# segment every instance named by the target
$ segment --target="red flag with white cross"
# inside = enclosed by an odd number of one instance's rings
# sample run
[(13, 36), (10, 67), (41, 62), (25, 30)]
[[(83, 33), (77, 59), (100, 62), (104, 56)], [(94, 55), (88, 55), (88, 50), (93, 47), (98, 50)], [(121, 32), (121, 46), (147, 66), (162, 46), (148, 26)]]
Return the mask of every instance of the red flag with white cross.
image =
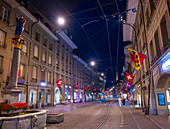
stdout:
[(131, 84), (133, 82), (134, 76), (128, 73), (126, 73), (126, 81), (130, 82)]
[(57, 79), (56, 83), (58, 87), (62, 85), (62, 78), (58, 80)]
[(79, 88), (78, 83), (77, 82), (74, 86), (76, 90), (77, 89)]
[(95, 88), (97, 87), (93, 88), (93, 90), (95, 93), (97, 89)]

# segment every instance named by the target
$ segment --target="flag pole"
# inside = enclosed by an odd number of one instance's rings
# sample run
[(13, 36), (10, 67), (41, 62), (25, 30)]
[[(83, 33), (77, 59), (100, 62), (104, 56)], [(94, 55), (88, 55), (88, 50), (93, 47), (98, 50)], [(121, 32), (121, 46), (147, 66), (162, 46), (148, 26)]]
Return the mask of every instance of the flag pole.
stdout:
[[(152, 58), (154, 58), (154, 57), (141, 52), (139, 53), (141, 53)], [(138, 52), (140, 51), (138, 51), (128, 47), (124, 48), (127, 49), (128, 49), (128, 48)]]

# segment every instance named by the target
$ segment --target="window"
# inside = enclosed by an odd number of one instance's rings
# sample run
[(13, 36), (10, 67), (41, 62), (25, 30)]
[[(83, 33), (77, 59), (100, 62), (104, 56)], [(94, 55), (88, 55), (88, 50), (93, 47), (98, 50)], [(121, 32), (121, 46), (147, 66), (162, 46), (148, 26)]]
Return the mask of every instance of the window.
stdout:
[(30, 26), (27, 22), (24, 27), (24, 33), (25, 31), (28, 35), (29, 33)]
[(22, 51), (25, 55), (26, 53), (27, 45), (25, 44), (24, 43), (22, 47)]
[(38, 58), (38, 46), (35, 46), (34, 49), (34, 57)]
[(24, 77), (24, 65), (22, 63), (19, 68), (18, 76), (23, 77)]
[(33, 66), (32, 72), (33, 70), (32, 74), (32, 78), (34, 79), (37, 79), (37, 67)]
[(50, 66), (52, 62), (51, 58), (51, 54), (49, 54), (49, 62)]
[(36, 32), (35, 36), (35, 40), (39, 42), (40, 40), (40, 33)]
[(43, 46), (45, 46), (46, 48), (47, 44), (47, 39), (45, 38), (43, 38)]
[(49, 50), (51, 50), (51, 52), (53, 48), (53, 44), (51, 42), (49, 45)]
[(152, 40), (151, 39), (150, 46), (151, 56), (154, 57), (154, 53)]
[(161, 21), (161, 25), (160, 23), (161, 27), (161, 30), (163, 42), (163, 43), (165, 47), (168, 43), (168, 34), (166, 20), (164, 15)]
[(44, 50), (42, 56), (42, 61), (45, 62), (46, 60), (46, 54)]
[(5, 42), (5, 32), (1, 30), (0, 31), (0, 46), (4, 46)]
[(158, 32), (156, 31), (154, 35), (155, 42), (157, 55), (161, 54), (160, 53), (160, 46), (159, 41)]
[(41, 81), (45, 82), (45, 70), (42, 69), (41, 74)]
[(2, 7), (1, 18), (2, 16), (2, 21), (3, 21), (7, 22), (8, 18), (8, 10), (4, 7)]
[(51, 82), (51, 72), (48, 72), (48, 82)]
[(2, 63), (3, 59), (3, 56), (0, 56), (0, 68), (2, 68), (2, 65), (3, 61)]
[(151, 15), (155, 9), (154, 0), (149, 0), (150, 3)]
[(56, 59), (56, 67), (58, 67), (58, 59)]

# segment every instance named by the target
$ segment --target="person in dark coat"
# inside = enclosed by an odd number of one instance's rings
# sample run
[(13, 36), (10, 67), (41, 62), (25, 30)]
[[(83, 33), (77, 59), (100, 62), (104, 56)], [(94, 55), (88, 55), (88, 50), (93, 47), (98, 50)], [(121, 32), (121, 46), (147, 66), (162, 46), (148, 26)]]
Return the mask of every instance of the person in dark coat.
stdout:
[(123, 105), (125, 105), (125, 99), (123, 95)]

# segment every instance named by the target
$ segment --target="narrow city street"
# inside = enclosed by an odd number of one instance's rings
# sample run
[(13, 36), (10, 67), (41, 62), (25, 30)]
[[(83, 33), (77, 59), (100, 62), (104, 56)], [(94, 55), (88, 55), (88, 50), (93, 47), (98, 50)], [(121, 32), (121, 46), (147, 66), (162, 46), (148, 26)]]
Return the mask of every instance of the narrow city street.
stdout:
[(57, 105), (54, 107), (47, 107), (43, 108), (43, 110), (48, 109), (50, 114), (51, 113), (64, 113), (64, 122), (59, 123), (55, 124), (47, 124), (46, 128), (49, 129), (97, 129), (101, 128), (106, 129), (117, 129), (122, 128), (127, 129), (159, 129), (157, 125), (147, 118), (146, 116), (142, 114), (141, 110), (137, 109), (135, 109), (127, 103), (124, 107), (119, 107), (118, 103), (114, 101), (110, 101), (110, 102), (106, 101), (104, 102), (98, 101), (96, 102), (89, 102), (72, 104), (64, 105)]

